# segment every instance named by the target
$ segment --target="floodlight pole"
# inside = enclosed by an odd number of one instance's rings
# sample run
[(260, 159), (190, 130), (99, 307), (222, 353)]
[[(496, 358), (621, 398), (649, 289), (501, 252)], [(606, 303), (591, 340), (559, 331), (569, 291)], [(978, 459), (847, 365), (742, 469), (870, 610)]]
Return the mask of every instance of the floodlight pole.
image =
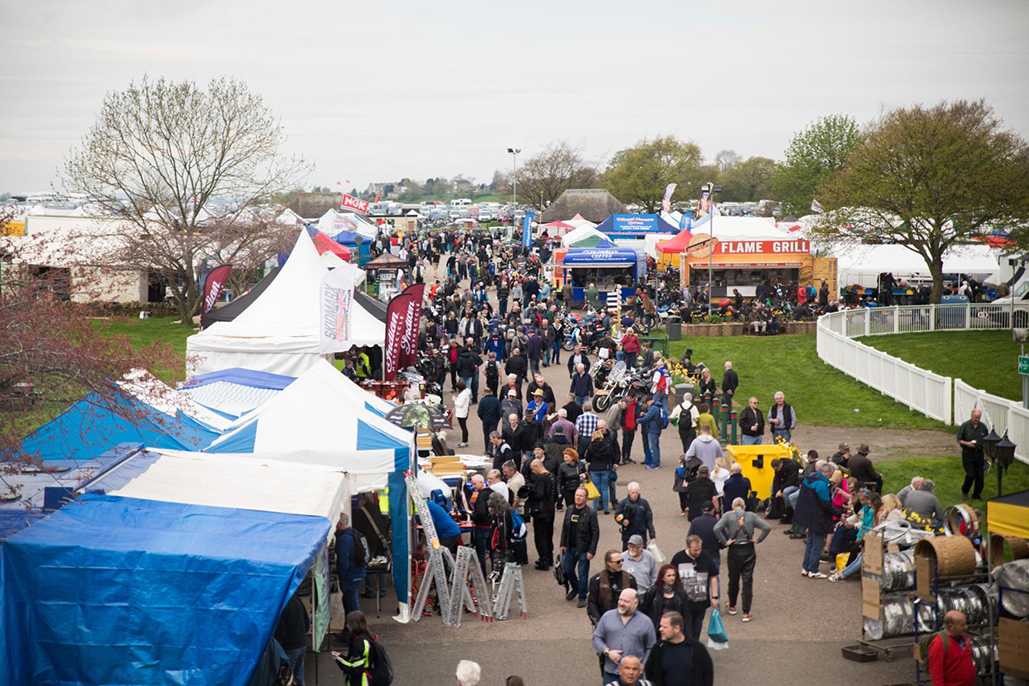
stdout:
[(517, 170), (517, 154), (521, 152), (521, 150), (517, 148), (508, 148), (507, 151), (513, 155), (512, 193), (512, 201), (515, 206), (517, 206), (517, 182), (516, 178)]
[(713, 226), (715, 217), (714, 210), (715, 205), (714, 200), (714, 193), (721, 192), (722, 186), (715, 185), (708, 183), (706, 187), (708, 189), (709, 209), (709, 255), (708, 274), (709, 278), (708, 283), (709, 317), (713, 312), (713, 258), (714, 236)]

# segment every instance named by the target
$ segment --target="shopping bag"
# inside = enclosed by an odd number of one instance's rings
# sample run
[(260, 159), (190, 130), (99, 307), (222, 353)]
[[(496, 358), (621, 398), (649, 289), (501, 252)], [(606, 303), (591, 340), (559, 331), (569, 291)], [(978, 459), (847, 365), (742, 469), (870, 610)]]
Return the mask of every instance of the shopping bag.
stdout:
[(650, 552), (654, 558), (656, 565), (660, 566), (665, 563), (666, 559), (667, 559), (654, 541), (652, 541), (648, 544), (647, 548)]
[(584, 483), (584, 486), (587, 492), (587, 496), (588, 500), (595, 500), (600, 498), (600, 493), (598, 489), (593, 482), (591, 478), (587, 477)]
[(708, 624), (708, 635), (707, 648), (715, 650), (723, 650), (729, 648), (727, 635), (718, 609), (713, 608)]

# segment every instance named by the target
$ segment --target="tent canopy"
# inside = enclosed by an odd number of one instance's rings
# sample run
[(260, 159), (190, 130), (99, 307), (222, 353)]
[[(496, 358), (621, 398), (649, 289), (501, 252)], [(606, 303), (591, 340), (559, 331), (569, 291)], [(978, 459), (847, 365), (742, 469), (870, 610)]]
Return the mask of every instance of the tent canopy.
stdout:
[(378, 235), (378, 227), (369, 223), (353, 212), (339, 212), (334, 209), (330, 209), (320, 217), (315, 225), (318, 230), (329, 236), (335, 237), (344, 231), (360, 235), (365, 240), (374, 240)]
[(323, 547), (333, 525), (326, 518), (154, 501), (99, 495), (83, 495), (80, 503), (69, 505), (6, 540), (0, 562), (2, 621), (0, 628), (0, 671), (11, 684), (48, 683), (135, 684), (179, 683), (245, 685), (276, 626), (279, 615)]
[(201, 327), (205, 329), (216, 322), (223, 321), (230, 321), (234, 319), (254, 302), (275, 279), (281, 269), (277, 266), (261, 279), (255, 286), (245, 293), (234, 298), (228, 303), (220, 307), (216, 307), (201, 315)]
[(991, 533), (1029, 539), (1029, 490), (1022, 491), (990, 499), (987, 503), (987, 516), (988, 528)]
[[(187, 365), (190, 376), (235, 367), (240, 367), (296, 377), (322, 357), (319, 338), (321, 281), (327, 271), (306, 230), (301, 230), (290, 257), (277, 276), (254, 301), (231, 321), (218, 322), (187, 340)], [(363, 307), (353, 307), (352, 345), (383, 345), (385, 337), (385, 325)], [(353, 265), (338, 266), (358, 270)]]
[(187, 395), (197, 403), (232, 418), (236, 418), (254, 409), (273, 397), (296, 379), (294, 377), (238, 368), (232, 368), (197, 376), (181, 387), (180, 391)]
[(673, 239), (658, 244), (658, 250), (664, 253), (681, 253), (685, 251), (693, 237), (693, 235), (690, 230), (684, 228)]
[[(835, 246), (832, 252), (838, 259), (838, 273), (841, 286), (857, 283), (872, 285), (880, 273), (891, 272), (898, 278), (919, 274), (928, 277), (928, 267), (922, 257), (915, 252), (897, 244), (867, 245), (868, 244)], [(943, 273), (948, 274), (973, 274), (988, 279), (999, 271), (998, 259), (994, 251), (987, 245), (972, 245), (956, 246), (945, 252), (943, 260)]]
[(610, 241), (607, 235), (593, 227), (589, 226), (585, 226), (571, 230), (562, 237), (561, 245), (564, 247), (595, 247), (600, 241)]

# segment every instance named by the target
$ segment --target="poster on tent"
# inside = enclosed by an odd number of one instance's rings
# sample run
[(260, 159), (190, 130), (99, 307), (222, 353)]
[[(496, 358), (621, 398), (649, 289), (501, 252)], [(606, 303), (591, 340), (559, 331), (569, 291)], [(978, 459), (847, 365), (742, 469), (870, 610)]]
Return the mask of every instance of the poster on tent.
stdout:
[(329, 271), (322, 279), (320, 295), (320, 338), (319, 351), (323, 353), (332, 353), (346, 351), (351, 345), (351, 329), (354, 310), (354, 288), (355, 284), (354, 273), (348, 269), (337, 268)]

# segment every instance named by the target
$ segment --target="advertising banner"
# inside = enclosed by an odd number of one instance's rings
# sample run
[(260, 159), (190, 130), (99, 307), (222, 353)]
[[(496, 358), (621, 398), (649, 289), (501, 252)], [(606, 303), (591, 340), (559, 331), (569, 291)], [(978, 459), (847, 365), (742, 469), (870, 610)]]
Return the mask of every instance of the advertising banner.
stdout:
[(676, 183), (671, 183), (667, 185), (661, 204), (663, 213), (670, 213), (671, 209), (671, 199), (677, 185)]
[(204, 293), (204, 297), (202, 311), (205, 314), (211, 310), (223, 291), (231, 271), (231, 265), (222, 265), (210, 271), (205, 278)]
[(528, 212), (523, 219), (522, 234), (522, 243), (527, 248), (531, 246), (532, 237), (531, 234), (531, 226), (535, 213), (536, 212)]
[(400, 294), (391, 299), (387, 309), (385, 350), (384, 359), (384, 381), (393, 381), (399, 371), (416, 363), (418, 355), (418, 334), (425, 283), (408, 287)]
[(741, 240), (723, 239), (716, 242), (714, 253), (723, 255), (746, 254), (805, 254), (810, 253), (810, 242), (806, 240)]
[(342, 194), (341, 209), (350, 209), (367, 215), (369, 204), (368, 202), (345, 193)]
[(322, 279), (320, 298), (321, 310), (319, 351), (323, 353), (343, 352), (350, 347), (355, 282), (353, 273), (350, 269), (338, 268), (329, 271)]

